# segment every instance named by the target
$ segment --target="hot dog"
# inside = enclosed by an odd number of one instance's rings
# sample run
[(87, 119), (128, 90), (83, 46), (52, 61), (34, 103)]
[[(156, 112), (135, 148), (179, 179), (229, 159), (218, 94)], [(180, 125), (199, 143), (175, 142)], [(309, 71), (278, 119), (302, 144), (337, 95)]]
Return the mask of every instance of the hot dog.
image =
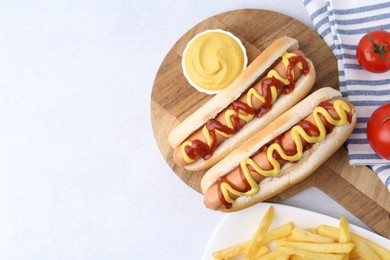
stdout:
[(256, 58), (236, 79), (233, 83), (216, 95), (186, 119), (170, 132), (168, 139), (174, 151), (173, 155), (175, 162), (190, 171), (208, 169), (220, 160), (254, 133), (265, 126), (278, 116), (298, 102), (310, 92), (315, 80), (315, 72), (312, 62), (304, 56), (302, 52), (298, 50), (298, 44), (296, 40), (288, 37), (282, 37), (275, 41)]
[(356, 123), (356, 115), (355, 108), (347, 101), (341, 98), (341, 94), (337, 91), (327, 87), (316, 91), (279, 117), (261, 131), (257, 133), (206, 172), (201, 181), (201, 186), (206, 207), (216, 210), (227, 211), (237, 211), (267, 199), (281, 192), (306, 178), (325, 162), (346, 140), (353, 130)]

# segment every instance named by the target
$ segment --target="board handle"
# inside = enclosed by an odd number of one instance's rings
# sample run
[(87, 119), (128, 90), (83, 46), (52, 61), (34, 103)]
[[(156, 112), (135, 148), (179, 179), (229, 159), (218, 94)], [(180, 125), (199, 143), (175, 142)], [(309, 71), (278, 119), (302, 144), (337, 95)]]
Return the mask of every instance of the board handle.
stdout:
[(300, 192), (305, 189), (313, 186), (321, 190), (353, 214), (376, 232), (382, 236), (390, 239), (390, 213), (368, 197), (339, 175), (326, 165), (323, 165), (318, 169), (309, 177), (301, 182), (300, 185), (296, 185), (272, 198), (267, 201), (278, 202), (288, 198)]

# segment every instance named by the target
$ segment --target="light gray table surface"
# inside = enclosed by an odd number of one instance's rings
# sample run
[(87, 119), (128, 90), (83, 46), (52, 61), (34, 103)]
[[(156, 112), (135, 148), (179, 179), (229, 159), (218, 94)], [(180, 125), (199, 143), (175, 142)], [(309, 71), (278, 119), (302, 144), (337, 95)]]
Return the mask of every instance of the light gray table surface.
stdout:
[[(165, 55), (176, 41), (188, 30), (202, 20), (219, 13), (236, 9), (251, 8), (274, 10), (291, 16), (313, 28), (301, 0), (245, 1), (207, 0), (155, 1), (142, 0), (122, 1), (42, 1), (0, 1), (0, 259), (200, 259), (212, 233), (225, 214), (208, 210), (204, 207), (202, 196), (184, 184), (170, 169), (160, 154), (153, 136), (150, 118), (150, 97), (155, 75)], [(326, 195), (313, 187), (282, 203), (340, 218), (345, 213), (352, 223), (365, 227), (362, 223)]]

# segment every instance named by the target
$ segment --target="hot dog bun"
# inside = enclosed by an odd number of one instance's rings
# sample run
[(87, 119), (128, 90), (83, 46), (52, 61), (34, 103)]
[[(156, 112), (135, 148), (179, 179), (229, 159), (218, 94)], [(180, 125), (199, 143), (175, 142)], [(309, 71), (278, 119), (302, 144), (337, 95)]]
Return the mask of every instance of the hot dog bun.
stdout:
[[(269, 70), (282, 54), (286, 51), (299, 48), (297, 40), (287, 37), (282, 37), (275, 41), (267, 48), (238, 76), (234, 82), (211, 99), (172, 130), (167, 138), (169, 142), (174, 149), (180, 145), (189, 136), (203, 126), (209, 120), (215, 117), (224, 109), (237, 99), (257, 80)], [(295, 84), (295, 88), (293, 92), (287, 95), (281, 95), (273, 105), (271, 110), (260, 118), (256, 117), (242, 127), (238, 132), (218, 146), (211, 157), (208, 160), (200, 159), (184, 168), (190, 171), (194, 171), (208, 169), (220, 160), (254, 133), (268, 124), (275, 118), (284, 112), (305, 97), (311, 89), (315, 80), (315, 70), (311, 61), (306, 58), (308, 62), (310, 72), (306, 75), (302, 75)]]
[[(302, 158), (297, 163), (288, 163), (283, 166), (280, 174), (274, 177), (267, 177), (259, 183), (259, 190), (255, 195), (238, 197), (229, 209), (221, 208), (220, 211), (235, 211), (243, 209), (274, 196), (306, 178), (325, 162), (332, 154), (336, 152), (339, 148), (346, 140), (352, 132), (356, 123), (356, 113), (353, 112), (351, 123), (340, 126), (334, 127), (333, 131), (327, 135), (323, 141), (314, 144), (309, 150), (305, 151)], [(312, 112), (315, 107), (322, 102), (337, 97), (341, 97), (340, 92), (328, 87), (320, 89), (309, 96), (280, 116), (261, 131), (255, 134), (243, 144), (233, 151), (209, 170), (205, 174), (201, 181), (201, 189), (204, 194), (216, 181), (220, 177), (224, 176), (238, 166), (243, 159), (250, 157), (255, 153), (263, 146), (295, 125)]]

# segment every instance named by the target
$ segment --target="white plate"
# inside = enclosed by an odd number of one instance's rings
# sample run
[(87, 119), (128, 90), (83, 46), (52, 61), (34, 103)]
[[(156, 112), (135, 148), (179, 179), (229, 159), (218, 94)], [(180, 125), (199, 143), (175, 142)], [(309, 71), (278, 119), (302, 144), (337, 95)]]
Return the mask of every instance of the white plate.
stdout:
[[(336, 227), (339, 227), (339, 220), (328, 216), (302, 209), (279, 204), (267, 203), (261, 203), (241, 211), (227, 214), (218, 225), (209, 242), (203, 255), (203, 260), (207, 260), (212, 259), (212, 253), (221, 249), (247, 241), (252, 237), (267, 209), (272, 205), (274, 208), (274, 217), (271, 228), (280, 226), (289, 222), (293, 222), (295, 227), (304, 229), (317, 227), (321, 224), (325, 224)], [(387, 239), (369, 231), (354, 225), (350, 223), (350, 229), (352, 233), (359, 235), (376, 243), (386, 248), (390, 249), (390, 241)]]

